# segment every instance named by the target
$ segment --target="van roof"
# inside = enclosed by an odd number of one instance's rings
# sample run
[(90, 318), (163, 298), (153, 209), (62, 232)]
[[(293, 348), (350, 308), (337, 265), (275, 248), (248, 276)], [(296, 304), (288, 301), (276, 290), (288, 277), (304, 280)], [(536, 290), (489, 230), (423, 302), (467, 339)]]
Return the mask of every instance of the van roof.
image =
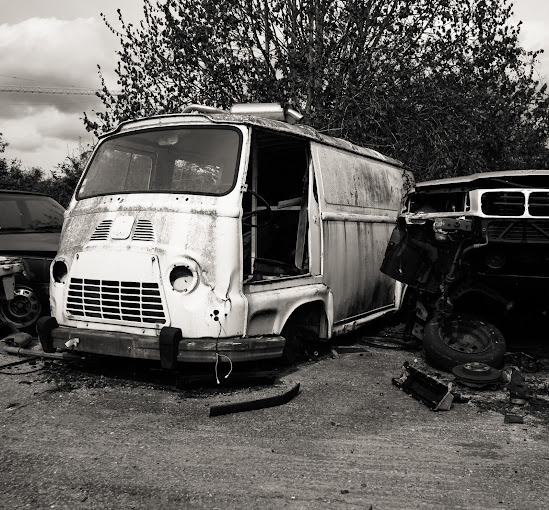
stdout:
[(201, 123), (210, 122), (216, 124), (237, 124), (258, 127), (316, 141), (320, 143), (358, 154), (404, 168), (404, 164), (400, 161), (384, 155), (372, 149), (359, 146), (342, 139), (322, 134), (312, 127), (305, 125), (288, 123), (252, 115), (244, 115), (221, 112), (219, 113), (195, 113), (159, 115), (150, 117), (122, 122), (113, 130), (104, 134), (101, 138), (120, 133), (124, 133), (142, 129), (161, 127), (172, 127), (191, 120)]

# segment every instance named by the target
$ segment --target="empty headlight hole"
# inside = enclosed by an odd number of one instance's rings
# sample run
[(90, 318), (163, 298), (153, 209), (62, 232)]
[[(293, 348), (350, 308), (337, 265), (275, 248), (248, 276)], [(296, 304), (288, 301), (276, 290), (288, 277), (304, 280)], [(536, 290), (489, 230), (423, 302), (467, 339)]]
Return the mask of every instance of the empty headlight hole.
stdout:
[(197, 276), (189, 267), (185, 266), (177, 266), (172, 269), (170, 276), (170, 282), (174, 290), (180, 292), (187, 293), (191, 291), (195, 288), (197, 281)]
[(61, 260), (58, 260), (53, 263), (52, 274), (53, 278), (56, 283), (65, 283), (66, 277), (68, 273), (68, 269), (65, 263)]

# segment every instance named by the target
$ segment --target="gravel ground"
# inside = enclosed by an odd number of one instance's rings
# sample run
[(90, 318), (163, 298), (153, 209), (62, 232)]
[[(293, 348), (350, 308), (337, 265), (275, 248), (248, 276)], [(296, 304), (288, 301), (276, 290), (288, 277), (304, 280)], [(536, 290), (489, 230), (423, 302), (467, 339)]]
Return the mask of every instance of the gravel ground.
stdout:
[[(462, 509), (549, 509), (549, 370), (548, 360), (542, 360), (536, 372), (524, 373), (533, 397), (526, 405), (512, 408), (504, 386), (495, 391), (457, 388), (469, 402), (455, 403), (449, 411), (434, 412), (393, 385), (392, 378), (400, 376), (404, 360), (447, 383), (453, 376), (435, 371), (425, 365), (420, 351), (398, 349), (390, 342), (365, 342), (361, 334), (339, 340), (338, 355), (322, 352), (291, 370), (280, 371), (275, 384), (229, 384), (233, 376), (223, 379), (229, 365), (220, 365), (221, 387), (215, 383), (213, 367), (209, 367), (210, 380), (193, 385), (177, 383), (176, 377), (144, 364), (97, 359), (91, 364), (40, 360), (0, 370), (0, 464), (2, 468), (0, 508), (117, 509), (244, 509)], [(292, 401), (277, 407), (211, 417), (208, 410), (214, 405), (273, 395), (291, 387), (299, 381), (301, 391)], [(524, 416), (523, 424), (504, 423), (504, 415), (511, 410)], [(17, 360), (14, 356), (0, 355), (0, 366)], [(509, 359), (515, 366), (521, 359)]]

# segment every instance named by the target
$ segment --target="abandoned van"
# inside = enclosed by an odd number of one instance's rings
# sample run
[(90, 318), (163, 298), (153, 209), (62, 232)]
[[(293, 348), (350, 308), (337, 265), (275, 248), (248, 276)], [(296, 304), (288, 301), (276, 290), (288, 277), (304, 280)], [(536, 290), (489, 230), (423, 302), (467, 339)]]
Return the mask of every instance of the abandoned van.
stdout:
[(301, 116), (294, 110), (277, 105), (235, 105), (230, 111), (195, 105), (177, 114), (125, 122), (102, 138), (89, 161), (69, 207), (64, 224), (59, 250), (51, 269), (51, 316), (40, 321), (38, 332), (44, 350), (71, 349), (75, 351), (160, 360), (164, 368), (174, 368), (178, 362), (243, 361), (278, 358), (292, 359), (306, 338), (327, 339), (399, 308), (402, 286), (378, 270), (411, 176), (400, 163), (375, 152), (323, 134), (297, 123)]

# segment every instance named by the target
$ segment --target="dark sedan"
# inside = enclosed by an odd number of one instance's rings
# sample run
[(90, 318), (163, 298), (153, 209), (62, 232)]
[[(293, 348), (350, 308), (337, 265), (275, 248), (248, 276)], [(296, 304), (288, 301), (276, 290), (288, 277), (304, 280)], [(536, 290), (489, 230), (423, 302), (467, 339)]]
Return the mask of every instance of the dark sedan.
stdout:
[(51, 197), (35, 193), (6, 190), (0, 190), (0, 255), (22, 258), (24, 267), (24, 274), (17, 275), (14, 299), (9, 301), (0, 300), (0, 320), (9, 323), (18, 329), (33, 332), (38, 317), (49, 313), (49, 267), (57, 251), (64, 215), (64, 208)]

